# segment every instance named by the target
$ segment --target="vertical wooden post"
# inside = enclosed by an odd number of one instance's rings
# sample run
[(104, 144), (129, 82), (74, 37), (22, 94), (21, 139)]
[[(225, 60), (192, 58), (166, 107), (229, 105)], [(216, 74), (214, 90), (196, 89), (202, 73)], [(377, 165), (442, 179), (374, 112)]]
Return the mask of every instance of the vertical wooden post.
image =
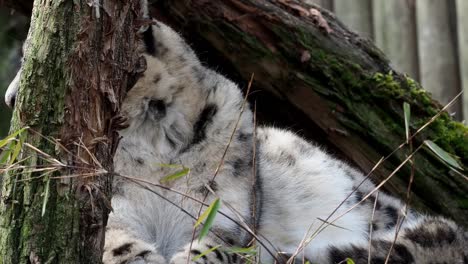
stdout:
[[(443, 104), (448, 103), (459, 91), (460, 84), (459, 77), (455, 32), (451, 26), (449, 12), (449, 1), (429, 0), (417, 0), (416, 8), (418, 39), (419, 58), (421, 83), (424, 88), (429, 91)], [(456, 118), (461, 117), (461, 107), (459, 103), (448, 110), (455, 114)]]
[(361, 35), (366, 37), (373, 40), (372, 8), (372, 0), (349, 0), (345, 1), (339, 0), (334, 0), (335, 14), (336, 12), (337, 17), (353, 30), (357, 32)]
[(419, 80), (417, 37), (415, 19), (415, 2), (406, 0), (375, 0), (373, 7), (373, 16), (375, 43), (380, 47), (392, 61), (397, 69), (407, 74), (415, 80)]
[(461, 105), (462, 105), (463, 116), (462, 120), (468, 120), (468, 15), (468, 1), (462, 0), (457, 0), (456, 4), (457, 16), (458, 40), (459, 61), (460, 65), (461, 86), (464, 91), (463, 97)]

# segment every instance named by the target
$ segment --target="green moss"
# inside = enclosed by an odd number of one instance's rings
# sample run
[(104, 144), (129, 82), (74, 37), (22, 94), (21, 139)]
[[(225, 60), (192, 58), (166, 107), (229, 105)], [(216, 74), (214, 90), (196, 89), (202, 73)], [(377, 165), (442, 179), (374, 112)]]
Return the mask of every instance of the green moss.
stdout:
[(378, 72), (373, 75), (370, 80), (371, 80), (370, 84), (375, 88), (377, 92), (373, 94), (383, 98), (400, 98), (404, 96), (405, 92), (401, 87), (400, 83), (395, 80), (392, 71), (391, 71), (386, 74)]

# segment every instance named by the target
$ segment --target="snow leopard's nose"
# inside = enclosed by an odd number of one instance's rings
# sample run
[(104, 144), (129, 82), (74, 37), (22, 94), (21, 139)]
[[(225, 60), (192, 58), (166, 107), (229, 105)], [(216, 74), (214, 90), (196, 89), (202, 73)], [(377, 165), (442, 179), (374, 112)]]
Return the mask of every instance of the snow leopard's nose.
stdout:
[(166, 104), (163, 100), (157, 99), (150, 99), (148, 103), (148, 111), (156, 120), (159, 119), (163, 118), (166, 114)]

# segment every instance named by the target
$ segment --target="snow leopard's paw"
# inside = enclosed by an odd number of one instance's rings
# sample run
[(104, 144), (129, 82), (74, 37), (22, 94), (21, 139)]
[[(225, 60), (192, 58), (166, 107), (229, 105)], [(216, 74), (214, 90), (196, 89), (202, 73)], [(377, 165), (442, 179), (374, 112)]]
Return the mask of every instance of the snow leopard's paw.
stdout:
[(165, 264), (166, 262), (162, 256), (158, 254), (154, 246), (143, 241), (133, 237), (123, 230), (117, 230), (111, 229), (106, 232), (106, 235), (103, 258), (103, 264)]
[[(184, 250), (174, 255), (169, 264), (185, 264), (189, 263), (206, 264), (233, 264), (240, 263), (240, 257), (235, 254), (231, 254), (222, 249), (219, 245), (212, 241), (208, 239), (204, 239), (202, 242), (194, 241), (191, 248), (189, 243)], [(188, 258), (190, 258), (190, 262), (186, 262)]]

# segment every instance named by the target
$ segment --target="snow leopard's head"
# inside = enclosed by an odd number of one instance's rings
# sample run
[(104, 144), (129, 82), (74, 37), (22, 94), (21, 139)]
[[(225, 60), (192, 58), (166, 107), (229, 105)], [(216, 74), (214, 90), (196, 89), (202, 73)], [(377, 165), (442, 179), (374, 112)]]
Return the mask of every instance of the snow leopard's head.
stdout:
[(157, 146), (159, 153), (180, 149), (189, 144), (194, 135), (194, 127), (206, 105), (209, 91), (200, 80), (200, 71), (204, 71), (193, 52), (177, 33), (162, 23), (156, 22), (143, 33), (142, 51), (146, 68), (139, 76), (135, 84), (128, 92), (122, 106), (122, 114), (127, 120), (129, 127), (121, 131), (124, 140), (133, 140), (128, 137), (138, 137), (153, 146)]

